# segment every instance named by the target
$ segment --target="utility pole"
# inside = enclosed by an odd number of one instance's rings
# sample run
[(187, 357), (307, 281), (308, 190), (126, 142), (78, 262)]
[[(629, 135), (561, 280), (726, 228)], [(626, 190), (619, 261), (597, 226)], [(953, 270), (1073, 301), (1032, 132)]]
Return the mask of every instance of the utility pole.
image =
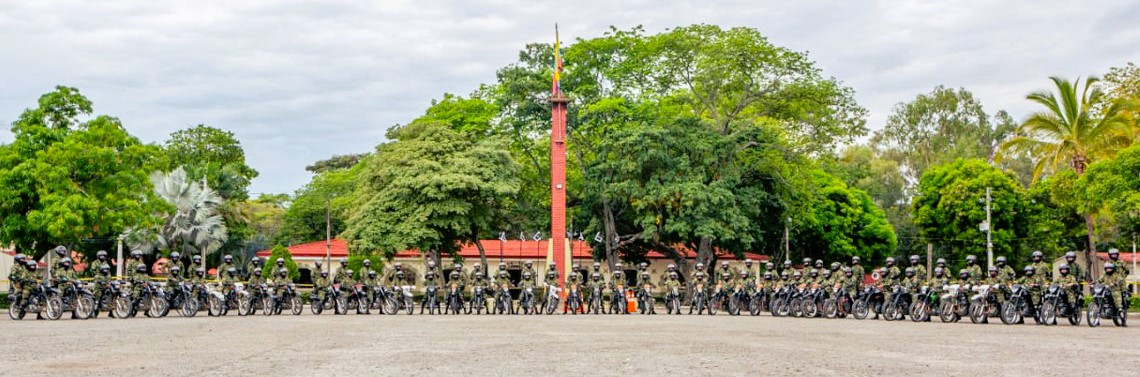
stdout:
[(326, 194), (326, 257), (325, 259), (326, 269), (330, 275), (332, 274), (331, 269), (331, 199)]
[(123, 242), (124, 238), (122, 234), (117, 237), (117, 250), (116, 277), (122, 277), (123, 270)]
[(987, 254), (988, 267), (994, 267), (993, 258), (992, 229), (991, 214), (991, 187), (986, 187), (986, 220)]
[(789, 229), (789, 225), (791, 221), (790, 216), (785, 224), (784, 235), (785, 257), (785, 261), (790, 261), (790, 244)]

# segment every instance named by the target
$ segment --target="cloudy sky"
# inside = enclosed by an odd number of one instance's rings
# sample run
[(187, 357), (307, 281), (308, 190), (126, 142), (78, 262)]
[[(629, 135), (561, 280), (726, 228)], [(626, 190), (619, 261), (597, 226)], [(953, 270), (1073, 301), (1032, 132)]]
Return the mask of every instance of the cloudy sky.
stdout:
[[(171, 131), (202, 123), (232, 130), (244, 145), (250, 165), (260, 171), (251, 192), (292, 192), (310, 179), (303, 166), (331, 155), (370, 151), (391, 125), (409, 121), (445, 92), (468, 94), (481, 83), (493, 82), (496, 69), (514, 61), (524, 43), (553, 40), (553, 22), (559, 22), (563, 39), (599, 37), (611, 24), (623, 29), (642, 24), (650, 32), (696, 23), (755, 27), (778, 45), (808, 52), (827, 75), (835, 76), (856, 90), (858, 101), (870, 110), (869, 127), (879, 129), (893, 105), (941, 84), (966, 88), (978, 95), (989, 112), (1006, 109), (1019, 119), (1034, 108), (1022, 98), (1030, 91), (1048, 88), (1047, 76), (1102, 74), (1107, 68), (1140, 61), (1140, 3), (1116, 1), (911, 1), (561, 1), (294, 1), (272, 0), (212, 1), (0, 1), (0, 122), (6, 125), (55, 85), (76, 86), (94, 102), (96, 113), (118, 116), (131, 132), (147, 142), (162, 142)], [(13, 139), (4, 125), (0, 143)]]

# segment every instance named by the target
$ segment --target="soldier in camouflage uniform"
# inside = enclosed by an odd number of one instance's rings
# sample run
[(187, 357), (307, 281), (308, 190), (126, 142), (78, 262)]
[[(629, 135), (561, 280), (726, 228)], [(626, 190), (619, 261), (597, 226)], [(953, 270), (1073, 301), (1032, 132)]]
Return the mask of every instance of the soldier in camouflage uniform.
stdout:
[(136, 270), (138, 265), (144, 263), (142, 257), (144, 256), (140, 250), (132, 250), (128, 259), (125, 264), (125, 272), (129, 274)]
[(143, 286), (151, 281), (150, 277), (146, 272), (146, 266), (143, 264), (136, 264), (135, 270), (130, 276), (129, 281), (131, 285), (132, 300), (137, 300), (140, 298)]
[[(311, 301), (320, 303), (324, 302), (327, 293), (332, 284), (328, 277), (328, 270), (319, 270), (318, 276), (313, 281), (313, 288), (310, 293)], [(394, 275), (392, 279), (395, 279)]]
[(1016, 280), (1017, 276), (1016, 271), (1012, 267), (1007, 264), (1007, 260), (1005, 256), (998, 256), (995, 261), (995, 266), (999, 268), (999, 273), (1003, 279), (1008, 284)]
[(333, 282), (334, 285), (339, 284), (339, 290), (343, 293), (350, 293), (353, 285), (352, 272), (348, 267), (348, 262), (347, 258), (340, 258), (340, 266), (334, 275)]
[(854, 278), (854, 283), (857, 292), (862, 286), (862, 281), (865, 277), (865, 273), (864, 269), (860, 264), (860, 258), (857, 256), (853, 256), (851, 262), (851, 266), (849, 267)]
[(369, 275), (369, 273), (375, 271), (372, 267), (372, 261), (369, 259), (364, 259), (362, 262), (362, 266), (359, 272), (358, 271), (358, 276), (362, 279)]
[(10, 287), (9, 298), (12, 303), (12, 308), (20, 307), (24, 298), (31, 294), (31, 288), (34, 284), (34, 277), (28, 273), (25, 259), (27, 258), (24, 254), (15, 254), (13, 264), (8, 277)]
[[(423, 314), (424, 309), (428, 304), (429, 300), (428, 293), (430, 288), (435, 288), (436, 302), (440, 302), (439, 297), (440, 292), (438, 288), (439, 286), (435, 270), (429, 267), (429, 268), (424, 275), (424, 296), (421, 305), (420, 314)], [(428, 307), (429, 311), (433, 309)]]
[(889, 292), (894, 286), (899, 285), (899, 281), (892, 278), (887, 267), (880, 267), (878, 271), (880, 278), (878, 283), (881, 287), (883, 292)]
[(642, 276), (648, 273), (648, 265), (645, 261), (638, 264), (638, 271), (635, 276), (636, 280), (637, 286), (640, 287), (644, 286), (645, 281), (652, 279), (647, 279)]
[(98, 316), (99, 308), (98, 306), (100, 301), (103, 297), (103, 291), (111, 282), (111, 267), (108, 263), (99, 267), (99, 271), (92, 280), (93, 286), (93, 297), (97, 307), (94, 309), (92, 316)]
[(362, 283), (367, 293), (369, 302), (376, 302), (376, 294), (379, 289), (377, 288), (383, 283), (375, 270), (368, 270), (367, 273), (362, 273)]
[(218, 276), (221, 280), (223, 272), (228, 272), (229, 269), (233, 268), (235, 271), (235, 280), (237, 276), (236, 273), (238, 267), (234, 264), (232, 255), (227, 254), (223, 256), (223, 264), (218, 267)]
[(765, 267), (763, 272), (771, 273), (773, 276), (777, 276), (779, 273), (775, 266), (775, 264), (769, 261), (765, 263)]
[(1052, 273), (1051, 266), (1047, 263), (1043, 261), (1043, 253), (1040, 251), (1034, 251), (1031, 256), (1032, 260), (1031, 266), (1035, 269), (1035, 274), (1042, 279), (1051, 279)]
[(247, 282), (250, 288), (255, 288), (263, 284), (267, 283), (265, 278), (262, 276), (264, 275), (262, 267), (255, 267), (250, 273)]
[(731, 270), (727, 261), (721, 261), (721, 268), (717, 272), (716, 276), (717, 280), (717, 284), (721, 286), (721, 291), (727, 294), (733, 287), (736, 274)]
[(1017, 280), (1017, 284), (1021, 284), (1029, 291), (1031, 298), (1031, 306), (1037, 308), (1041, 300), (1041, 296), (1042, 286), (1044, 282), (1043, 277), (1037, 274), (1036, 273), (1037, 268), (1032, 265), (1027, 265), (1024, 269), (1024, 276)]
[[(703, 289), (707, 292), (709, 285), (709, 278), (708, 274), (704, 270), (704, 263), (696, 263), (692, 278), (690, 282), (690, 291), (694, 293), (697, 291), (699, 285), (703, 287), (699, 289)], [(690, 298), (694, 295), (690, 294)]]
[[(96, 254), (96, 260), (89, 264), (87, 271), (91, 274), (92, 277), (97, 276), (102, 266), (111, 266), (108, 259), (108, 253), (104, 250), (99, 250)], [(168, 266), (173, 264), (174, 260), (172, 259)]]
[(915, 275), (922, 279), (926, 279), (930, 276), (928, 276), (926, 267), (920, 262), (920, 257), (917, 255), (912, 255), (909, 257), (910, 267), (915, 270)]
[(281, 268), (277, 270), (277, 275), (273, 281), (274, 291), (274, 296), (279, 300), (282, 298), (287, 288), (292, 284), (292, 280), (289, 277), (289, 272), (287, 268)]
[(466, 287), (468, 283), (466, 274), (463, 271), (463, 267), (461, 263), (457, 262), (453, 264), (453, 268), (452, 272), (448, 274), (449, 280), (448, 279), (449, 286), (452, 281), (458, 282), (460, 291), (460, 295), (462, 298), (466, 291)]
[(235, 291), (237, 281), (238, 283), (237, 271), (235, 267), (230, 267), (226, 269), (226, 270), (224, 275), (221, 280), (223, 294), (226, 298), (227, 304), (230, 297)]
[(1071, 307), (1074, 305), (1076, 297), (1081, 288), (1080, 284), (1076, 278), (1070, 274), (1070, 266), (1066, 264), (1060, 264), (1058, 268), (1060, 276), (1055, 277), (1052, 284), (1057, 284), (1066, 294), (1066, 301)]
[(935, 263), (935, 268), (942, 268), (947, 275), (948, 275), (952, 274), (951, 270), (947, 267), (945, 258), (938, 258)]
[(836, 287), (846, 293), (851, 300), (853, 300), (857, 297), (860, 278), (856, 277), (853, 270), (850, 268), (843, 268), (841, 277), (836, 280)]
[(172, 297), (174, 294), (180, 287), (183, 282), (181, 268), (178, 266), (173, 266), (168, 269), (168, 275), (165, 288), (166, 292), (168, 298)]
[(557, 265), (552, 261), (546, 270), (546, 274), (544, 282), (544, 289), (543, 289), (540, 297), (545, 307), (547, 298), (555, 288), (559, 287), (560, 280), (558, 271), (557, 270)]
[(586, 299), (592, 301), (594, 298), (594, 294), (595, 288), (599, 293), (599, 298), (602, 302), (606, 302), (605, 295), (607, 291), (607, 284), (601, 272), (596, 271), (591, 273), (591, 276), (587, 288), (587, 293), (588, 295)]
[[(661, 282), (664, 287), (665, 293), (665, 298), (670, 299), (675, 289), (678, 296), (678, 302), (680, 302), (680, 288), (682, 284), (678, 277), (677, 272), (673, 271), (675, 272), (670, 273), (668, 277)], [(680, 315), (680, 307), (674, 309), (673, 314)]]
[(977, 257), (974, 255), (968, 255), (966, 258), (967, 267), (966, 269), (969, 275), (969, 284), (974, 285), (978, 284), (985, 276), (980, 265), (977, 264)]
[[(243, 270), (246, 280), (250, 280), (254, 274), (254, 270), (263, 268), (262, 260), (255, 256), (250, 258)], [(171, 258), (174, 259), (173, 253)]]
[(775, 277), (772, 272), (768, 271), (764, 271), (762, 278), (758, 282), (757, 286), (757, 290), (762, 294), (766, 296), (770, 296), (772, 294), (776, 284)]
[(919, 294), (919, 289), (924, 283), (923, 279), (919, 277), (913, 267), (906, 267), (901, 278), (898, 282), (899, 285), (907, 289), (912, 295), (912, 302), (916, 302), (920, 299)]
[[(526, 260), (524, 263), (524, 267), (521, 272), (530, 272), (532, 277), (536, 277), (539, 276), (536, 271), (533, 267), (533, 261), (531, 260)], [(505, 269), (505, 264), (500, 263), (500, 270)]]
[(1116, 274), (1120, 276), (1124, 279), (1130, 274), (1130, 270), (1128, 269), (1126, 264), (1121, 262), (1119, 258), (1120, 254), (1118, 249), (1114, 248), (1110, 248), (1108, 251), (1108, 256), (1110, 261), (1114, 264), (1115, 268)]
[(808, 274), (808, 270), (810, 270), (813, 261), (812, 258), (803, 258), (802, 263), (798, 269), (797, 270), (802, 274), (800, 275), (806, 277)]
[(1125, 275), (1116, 271), (1116, 264), (1111, 261), (1109, 261), (1104, 264), (1104, 274), (1098, 279), (1098, 283), (1104, 285), (1110, 289), (1111, 298), (1116, 308), (1127, 308), (1127, 305), (1122, 305), (1123, 299), (1122, 293), (1126, 287)]
[(892, 257), (888, 257), (885, 262), (887, 270), (887, 274), (891, 280), (897, 283), (903, 278), (903, 272), (896, 264), (896, 260)]
[(384, 281), (387, 286), (395, 287), (405, 285), (405, 282), (397, 278), (397, 273), (402, 271), (402, 263), (396, 262), (385, 274)]
[(1064, 256), (1066, 261), (1062, 263), (1068, 266), (1070, 270), (1070, 274), (1079, 282), (1085, 281), (1085, 271), (1076, 261), (1076, 253), (1071, 251), (1066, 252)]
[(202, 262), (202, 257), (199, 255), (193, 255), (191, 258), (191, 263), (188, 268), (187, 272), (197, 273), (197, 270), (201, 269), (205, 272), (205, 267)]
[(59, 260), (56, 267), (52, 270), (51, 279), (51, 285), (62, 292), (72, 288), (77, 279), (76, 273), (72, 267), (72, 263), (70, 258), (64, 258)]

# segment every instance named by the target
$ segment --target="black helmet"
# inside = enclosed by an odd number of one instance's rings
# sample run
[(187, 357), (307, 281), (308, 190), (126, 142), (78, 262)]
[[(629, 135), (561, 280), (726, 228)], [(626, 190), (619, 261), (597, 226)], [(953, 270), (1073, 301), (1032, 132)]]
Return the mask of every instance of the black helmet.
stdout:
[(231, 263), (233, 259), (232, 255), (227, 254), (223, 256), (223, 261), (226, 263)]
[[(135, 249), (137, 250), (133, 250), (130, 252), (130, 256), (133, 258), (141, 258), (143, 254), (141, 250), (139, 250)], [(58, 254), (59, 250), (57, 247), (57, 252)]]
[(885, 262), (887, 266), (893, 266), (895, 263), (895, 259), (892, 257), (888, 257)]
[(1004, 266), (1006, 264), (1007, 260), (1005, 256), (998, 256), (995, 261), (996, 265), (1000, 266)]
[[(177, 274), (179, 273), (181, 269), (177, 266), (174, 266), (170, 268), (170, 273), (173, 274)], [(105, 265), (104, 267), (106, 267)]]
[[(108, 257), (108, 253), (104, 250), (98, 250), (96, 254), (97, 259), (98, 259), (102, 260), (107, 258)], [(174, 256), (178, 254), (177, 253), (173, 253), (172, 255), (172, 259), (178, 259)]]
[(110, 272), (110, 266), (105, 264), (100, 266), (100, 273), (106, 275), (108, 275)]
[(59, 265), (67, 267), (70, 267), (72, 264), (72, 262), (70, 258), (64, 258), (59, 261)]
[(25, 262), (25, 267), (30, 270), (34, 271), (38, 268), (38, 264), (34, 261), (33, 260), (29, 260)]
[(909, 277), (915, 275), (915, 271), (913, 267), (908, 267), (903, 271), (905, 271), (905, 275)]
[(615, 276), (619, 276), (623, 273), (620, 271), (613, 271), (613, 273)]
[(14, 256), (14, 260), (16, 263), (20, 263), (23, 262), (26, 257), (24, 254), (20, 253), (19, 253)]
[(767, 280), (772, 280), (773, 276), (771, 272), (769, 271), (765, 271), (765, 272), (763, 275), (764, 279)]
[(138, 264), (136, 267), (136, 272), (146, 272), (147, 266), (143, 264)]
[[(750, 266), (753, 264), (753, 260), (749, 258), (746, 258), (744, 262), (744, 263), (746, 266)], [(672, 264), (669, 265), (672, 266)]]
[(276, 265), (279, 267), (284, 265), (285, 264), (285, 260), (282, 258), (277, 258), (275, 261)]

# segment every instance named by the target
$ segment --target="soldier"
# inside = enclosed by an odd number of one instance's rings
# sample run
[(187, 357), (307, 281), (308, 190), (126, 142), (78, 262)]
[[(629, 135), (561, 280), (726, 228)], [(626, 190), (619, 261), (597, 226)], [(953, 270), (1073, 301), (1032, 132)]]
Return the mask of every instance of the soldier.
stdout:
[(1085, 271), (1076, 261), (1076, 253), (1072, 251), (1068, 251), (1064, 255), (1066, 262), (1061, 263), (1068, 266), (1070, 270), (1070, 275), (1072, 275), (1078, 282), (1085, 281)]
[[(855, 276), (853, 268), (843, 268), (843, 277), (836, 281), (839, 289), (841, 289), (853, 300), (857, 297), (859, 284), (859, 277)], [(877, 319), (877, 312), (876, 317)]]
[(655, 302), (652, 293), (656, 286), (652, 281), (649, 271), (645, 270), (641, 272), (639, 280), (639, 289), (641, 289), (647, 297), (647, 314), (656, 314), (654, 310), (654, 304)]
[(262, 268), (262, 260), (257, 257), (253, 257), (249, 259), (249, 260), (243, 270), (246, 280), (250, 280), (254, 274), (253, 270)]
[(589, 296), (587, 299), (592, 301), (594, 298), (594, 291), (600, 292), (599, 297), (600, 301), (605, 301), (604, 294), (605, 296), (607, 286), (606, 282), (601, 272), (596, 271), (591, 273), (590, 279), (588, 284)]
[(475, 275), (481, 272), (485, 275), (485, 271), (483, 271), (481, 263), (475, 262), (471, 271), (467, 273), (467, 277), (466, 282), (472, 283), (472, 287), (474, 287)]
[(774, 276), (778, 275), (778, 272), (775, 267), (775, 264), (769, 261), (765, 263), (764, 273), (765, 272), (771, 273)]
[(339, 290), (344, 293), (350, 292), (350, 288), (353, 284), (352, 276), (352, 272), (348, 267), (348, 262), (347, 258), (342, 258), (339, 260), (340, 266), (334, 275), (333, 282), (334, 285), (339, 285)]
[[(289, 272), (287, 268), (281, 268), (277, 270), (277, 275), (273, 282), (274, 288), (274, 296), (278, 299), (276, 300), (281, 300), (286, 290), (292, 283), (291, 279), (289, 277)], [(227, 274), (229, 274), (229, 270), (227, 270)], [(235, 274), (237, 269), (234, 269)]]
[(557, 270), (557, 265), (553, 261), (547, 269), (544, 284), (542, 295), (543, 304), (545, 307), (547, 298), (553, 290), (559, 287), (560, 279)]
[(946, 270), (940, 267), (935, 268), (934, 276), (925, 283), (932, 288), (940, 292), (943, 286), (949, 285), (950, 281), (950, 277), (946, 274)]
[(129, 281), (131, 285), (132, 300), (139, 300), (143, 289), (144, 285), (149, 283), (151, 280), (149, 275), (147, 274), (145, 265), (140, 263), (135, 265), (135, 270), (130, 276)]
[(813, 289), (819, 287), (822, 282), (822, 280), (819, 274), (819, 270), (813, 267), (809, 272), (808, 278), (807, 282), (808, 286), (812, 287)]
[(902, 272), (896, 264), (896, 260), (892, 257), (888, 257), (885, 262), (886, 263), (887, 273), (888, 277), (893, 281), (897, 283), (902, 280)]
[(663, 282), (667, 280), (670, 273), (676, 273), (677, 271), (676, 265), (672, 263), (671, 263), (667, 266), (667, 270), (662, 272), (662, 274), (659, 279), (660, 282)]
[(1057, 284), (1061, 289), (1065, 290), (1067, 303), (1070, 307), (1074, 307), (1075, 299), (1079, 294), (1081, 287), (1077, 279), (1070, 274), (1070, 266), (1066, 264), (1060, 264), (1058, 268), (1060, 276), (1054, 278), (1053, 284)]
[(946, 275), (950, 275), (952, 274), (951, 270), (946, 264), (946, 260), (943, 258), (938, 258), (935, 263), (935, 267), (938, 268), (942, 268), (946, 274)]
[(753, 267), (754, 263), (752, 259), (746, 259), (744, 262), (746, 268), (751, 276), (757, 277), (761, 276), (760, 270), (759, 266)]
[[(533, 261), (531, 260), (525, 260), (524, 265), (523, 272), (530, 272), (532, 277), (534, 277), (539, 276), (535, 270), (533, 266)], [(505, 265), (501, 263), (500, 264), (500, 270), (505, 269)]]
[(471, 281), (473, 291), (477, 289), (482, 288), (485, 296), (489, 292), (494, 290), (489, 288), (490, 282), (487, 278), (484, 272), (479, 268), (479, 264), (476, 264), (476, 270), (472, 272), (475, 274), (472, 276)]
[(203, 268), (197, 268), (193, 271), (193, 275), (190, 277), (189, 281), (193, 284), (194, 288), (193, 294), (196, 296), (200, 294), (201, 290), (205, 289), (205, 276), (206, 270)]
[(899, 282), (899, 285), (905, 287), (912, 295), (912, 302), (917, 302), (920, 298), (918, 295), (919, 288), (923, 285), (923, 279), (919, 277), (913, 267), (907, 267), (904, 271), (904, 275)]
[[(681, 282), (676, 271), (670, 273), (668, 277), (664, 280), (662, 284), (665, 289), (666, 299), (671, 298), (675, 291), (678, 296), (680, 295)], [(676, 315), (680, 315), (680, 308), (673, 308), (673, 313)], [(677, 302), (681, 302), (679, 297), (678, 298)], [(745, 274), (748, 270), (744, 270)]]
[(402, 262), (395, 262), (390, 270), (386, 273), (384, 278), (386, 285), (394, 287), (400, 286), (405, 284), (405, 282), (398, 278), (397, 275), (398, 273), (402, 272)]
[(851, 262), (850, 270), (851, 270), (854, 281), (853, 283), (855, 286), (857, 291), (861, 288), (862, 284), (865, 274), (864, 268), (860, 264), (860, 258), (857, 256), (853, 256)]
[(735, 282), (734, 289), (743, 289), (745, 293), (751, 295), (755, 290), (755, 282), (750, 273), (749, 269), (743, 269), (739, 271), (739, 278)]
[(236, 283), (238, 282), (237, 271), (236, 267), (228, 267), (225, 272), (223, 277), (221, 279), (222, 290), (224, 297), (225, 295), (227, 306), (232, 294), (235, 293)]
[(99, 250), (96, 254), (96, 260), (90, 264), (88, 270), (93, 277), (98, 275), (101, 268), (103, 265), (110, 267), (110, 264), (108, 258), (108, 253), (104, 250)]
[(462, 297), (466, 287), (467, 283), (466, 275), (463, 271), (461, 263), (457, 262), (453, 264), (453, 268), (452, 272), (448, 276), (449, 280), (448, 281), (450, 287), (450, 281), (456, 281), (461, 292), (460, 296)]
[(899, 281), (892, 278), (887, 267), (880, 267), (878, 271), (880, 278), (878, 284), (882, 287), (884, 292), (888, 292), (894, 286), (899, 284)]
[[(52, 275), (52, 283), (53, 287), (60, 290), (60, 292), (65, 294), (73, 290), (78, 280), (75, 272), (72, 266), (72, 262), (70, 258), (64, 258), (59, 261), (57, 270)], [(73, 310), (73, 318), (76, 316)]]
[(126, 261), (125, 265), (127, 273), (131, 273), (131, 272), (136, 270), (138, 265), (144, 263), (142, 258), (143, 254), (140, 250), (131, 250), (129, 259)]
[(790, 276), (793, 269), (792, 263), (790, 260), (786, 260), (782, 263), (781, 274), (783, 274), (783, 272), (788, 272), (789, 277)]
[[(509, 288), (512, 284), (511, 283), (509, 274), (504, 263), (500, 263), (498, 266), (498, 270), (494, 280), (495, 282), (495, 289), (492, 290), (492, 295), (497, 297), (501, 289), (505, 286)], [(533, 281), (533, 274), (529, 274), (527, 270), (523, 270), (522, 276)]]
[(375, 302), (376, 296), (377, 287), (381, 285), (381, 279), (378, 278), (378, 273), (374, 270), (368, 270), (367, 274), (362, 274), (364, 277), (362, 282), (365, 289), (367, 293), (369, 302)]
[(926, 279), (929, 277), (927, 273), (926, 267), (920, 263), (920, 257), (917, 255), (911, 255), (909, 258), (910, 266), (915, 272), (915, 276), (917, 276), (921, 279)]
[(820, 274), (825, 268), (824, 261), (821, 259), (816, 259), (813, 266), (815, 269), (819, 270)]
[(1042, 279), (1051, 279), (1052, 272), (1049, 264), (1043, 261), (1043, 253), (1040, 251), (1034, 251), (1031, 256), (1032, 260), (1032, 265), (1035, 270), (1035, 274)]
[[(323, 303), (326, 297), (326, 294), (331, 286), (331, 283), (328, 277), (328, 270), (319, 270), (318, 277), (313, 282), (313, 288), (310, 294), (312, 302)], [(396, 279), (394, 275), (392, 279)]]
[(628, 280), (626, 279), (625, 274), (622, 263), (616, 262), (614, 265), (614, 273), (620, 274), (619, 279), (620, 277), (620, 285), (624, 287), (627, 285)]
[[(429, 266), (429, 267), (424, 276), (424, 297), (421, 303), (421, 307), (420, 314), (423, 314), (424, 309), (429, 302), (428, 293), (431, 289), (429, 288), (435, 288), (436, 302), (439, 302), (439, 296), (438, 283), (434, 266)], [(429, 311), (435, 308), (428, 308)]]
[(995, 260), (995, 264), (998, 269), (1001, 276), (1007, 283), (1012, 282), (1017, 278), (1015, 270), (1011, 266), (1007, 265), (1007, 260), (1005, 256), (998, 256)]
[(177, 266), (173, 266), (168, 269), (168, 275), (166, 283), (166, 288), (167, 298), (172, 297), (175, 293), (180, 287), (183, 281), (181, 277), (181, 267)]
[(262, 267), (255, 267), (250, 273), (248, 280), (249, 287), (253, 288), (267, 283), (265, 278), (262, 276), (264, 275)]
[(235, 280), (237, 277), (236, 272), (238, 267), (234, 264), (232, 255), (227, 254), (223, 256), (223, 264), (217, 268), (219, 279), (223, 279), (222, 273), (228, 273), (229, 268), (233, 268), (235, 272)]
[(812, 258), (803, 258), (802, 263), (802, 264), (799, 269), (796, 269), (801, 272), (801, 276), (807, 276), (808, 274), (808, 270), (812, 266), (812, 262), (813, 262)]
[(97, 316), (99, 311), (99, 303), (103, 296), (104, 291), (111, 281), (110, 270), (111, 268), (109, 264), (100, 265), (98, 272), (93, 279), (93, 293), (96, 306), (92, 313), (93, 317)]
[(1125, 308), (1127, 307), (1122, 305), (1122, 293), (1125, 288), (1125, 275), (1116, 272), (1116, 265), (1111, 261), (1109, 261), (1104, 264), (1104, 274), (1098, 279), (1098, 283), (1102, 284), (1109, 287), (1114, 306), (1117, 308)]
[(1018, 280), (1017, 283), (1023, 285), (1027, 290), (1028, 288), (1031, 298), (1031, 306), (1035, 308), (1039, 306), (1041, 295), (1042, 282), (1042, 277), (1036, 274), (1037, 268), (1033, 265), (1027, 265), (1024, 269), (1024, 276)]
[(834, 294), (834, 285), (837, 278), (830, 270), (825, 269), (820, 280), (820, 285), (826, 292)]
[(636, 275), (635, 274), (637, 285), (638, 287), (642, 287), (647, 279), (643, 277), (648, 271), (648, 265), (645, 261), (638, 264), (638, 271)]
[(205, 271), (205, 267), (202, 262), (202, 257), (199, 255), (193, 255), (191, 258), (191, 263), (189, 267), (189, 271), (196, 273), (199, 268)]
[(22, 299), (28, 296), (31, 291), (30, 286), (35, 283), (29, 284), (28, 280), (34, 280), (28, 272), (25, 261), (26, 257), (23, 253), (14, 255), (13, 266), (10, 271), (8, 278), (11, 287), (11, 291), (14, 296), (9, 298), (13, 304), (11, 308), (17, 308), (22, 306)]
[(800, 271), (793, 269), (792, 278), (789, 284), (791, 284), (797, 288), (802, 290), (804, 288), (804, 284), (803, 277)]
[(722, 291), (731, 289), (734, 285), (735, 276), (736, 274), (731, 270), (727, 261), (721, 261), (721, 268), (717, 272), (716, 276), (717, 280), (717, 284), (720, 285)]
[[(314, 261), (314, 267), (313, 272), (318, 272), (324, 270), (322, 267), (322, 262), (319, 258), (318, 260)], [(263, 267), (264, 265), (264, 259), (261, 263)]]
[(1119, 255), (1120, 257), (1119, 250), (1115, 248), (1110, 248), (1108, 251), (1108, 255), (1109, 259), (1115, 267), (1114, 268), (1118, 275), (1122, 277), (1122, 279), (1126, 279), (1127, 276), (1130, 275), (1130, 271), (1125, 264), (1120, 262)]
[(369, 272), (374, 271), (372, 268), (372, 261), (369, 259), (364, 259), (362, 262), (362, 267), (359, 272), (359, 276), (362, 278), (368, 276)]
[(691, 285), (692, 283), (691, 289), (695, 292), (699, 284), (702, 288), (707, 290), (709, 277), (707, 273), (704, 270), (704, 263), (697, 263), (694, 270)]
[(277, 258), (275, 261), (276, 269), (278, 270), (282, 269), (286, 269), (285, 260), (282, 258)]
[(967, 255), (966, 260), (967, 267), (966, 269), (969, 275), (969, 281), (971, 285), (976, 284), (985, 278), (981, 268), (977, 263), (977, 257), (974, 255)]

